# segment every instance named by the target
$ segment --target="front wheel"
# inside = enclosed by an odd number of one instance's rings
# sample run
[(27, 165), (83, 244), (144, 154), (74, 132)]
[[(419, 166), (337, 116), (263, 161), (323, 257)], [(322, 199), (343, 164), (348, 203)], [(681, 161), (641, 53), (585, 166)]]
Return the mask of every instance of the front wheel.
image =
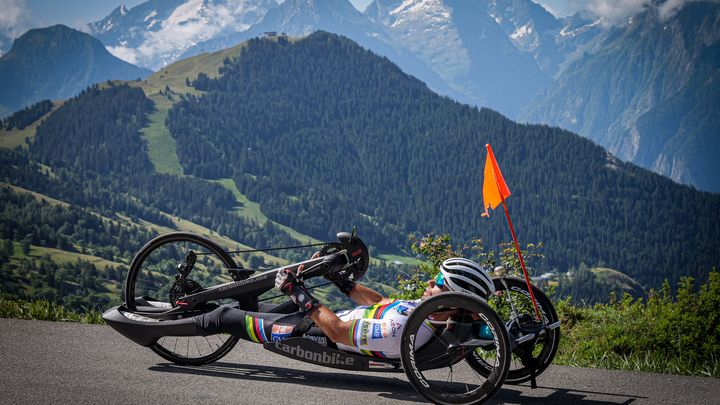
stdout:
[[(468, 294), (456, 292), (447, 292), (432, 297), (421, 303), (412, 313), (408, 319), (404, 328), (401, 341), (401, 360), (407, 377), (417, 391), (432, 402), (442, 404), (474, 404), (482, 402), (491, 397), (502, 385), (509, 369), (510, 359), (510, 344), (505, 326), (499, 316), (484, 302)], [(485, 363), (492, 366), (492, 370), (486, 375), (478, 373), (463, 360), (477, 352), (482, 352)]]
[[(236, 267), (234, 260), (219, 246), (207, 238), (189, 233), (177, 232), (158, 236), (146, 244), (136, 255), (131, 263), (125, 286), (125, 304), (130, 312), (163, 312), (176, 306), (176, 301), (184, 295), (195, 293), (209, 286), (232, 281), (227, 269)], [(149, 348), (167, 360), (184, 365), (201, 365), (217, 361), (228, 353), (235, 345), (240, 338), (225, 333), (208, 336), (169, 336), (161, 338)], [(234, 303), (232, 300), (223, 300), (204, 304), (186, 316), (192, 316), (211, 311), (221, 305)], [(184, 279), (177, 281), (181, 266), (187, 266), (191, 259), (193, 263)]]

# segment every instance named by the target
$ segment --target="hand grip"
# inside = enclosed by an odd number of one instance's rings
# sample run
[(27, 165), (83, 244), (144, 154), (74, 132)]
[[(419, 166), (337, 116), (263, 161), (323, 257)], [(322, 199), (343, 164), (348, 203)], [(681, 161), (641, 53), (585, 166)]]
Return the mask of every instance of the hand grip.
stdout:
[(303, 271), (300, 275), (301, 278), (306, 279), (321, 276), (330, 271), (334, 271), (336, 267), (347, 265), (349, 261), (346, 250), (341, 250), (341, 251), (324, 256), (321, 262)]

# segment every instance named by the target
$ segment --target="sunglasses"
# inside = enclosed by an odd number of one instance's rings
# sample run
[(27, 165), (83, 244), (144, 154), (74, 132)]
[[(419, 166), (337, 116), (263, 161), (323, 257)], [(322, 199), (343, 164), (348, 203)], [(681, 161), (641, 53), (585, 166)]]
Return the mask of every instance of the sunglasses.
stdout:
[(439, 287), (443, 287), (445, 283), (444, 277), (442, 272), (441, 272), (437, 274), (434, 280), (435, 281), (435, 285)]

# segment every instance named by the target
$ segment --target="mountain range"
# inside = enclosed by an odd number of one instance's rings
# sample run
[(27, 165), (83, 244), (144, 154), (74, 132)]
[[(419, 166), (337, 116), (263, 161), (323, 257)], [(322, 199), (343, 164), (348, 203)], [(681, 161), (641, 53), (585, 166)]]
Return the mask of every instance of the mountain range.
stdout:
[(234, 22), (212, 16), (229, 7), (223, 0), (185, 2), (169, 0), (147, 2), (128, 10), (121, 6), (103, 20), (88, 25), (89, 32), (103, 41), (113, 53), (133, 63), (156, 70), (170, 62), (205, 52), (228, 48), (252, 37), (268, 32), (282, 33), (298, 36), (321, 30), (342, 34), (382, 56), (390, 58), (404, 70), (427, 83), (433, 90), (462, 102), (493, 108), (511, 117), (517, 116), (524, 105), (551, 81), (563, 63), (577, 49), (601, 33), (597, 21), (578, 18), (558, 20), (543, 8), (529, 0), (498, 0), (490, 2), (474, 2), (447, 0), (373, 0), (362, 14), (347, 0), (285, 0), (280, 5), (271, 0), (235, 2)]
[(58, 25), (46, 28), (30, 30), (15, 40), (10, 51), (0, 57), (0, 118), (43, 99), (65, 99), (73, 96), (91, 84), (113, 79), (143, 79), (153, 72), (149, 70), (132, 65), (114, 56), (107, 51), (101, 42), (89, 35), (62, 25)]
[[(531, 0), (499, 0), (476, 2), (449, 0), (373, 0), (362, 14), (346, 0), (287, 0), (279, 4), (257, 0), (239, 2), (230, 12), (220, 13), (211, 10), (228, 10), (228, 4), (221, 0), (188, 2), (169, 0), (146, 2), (130, 10), (120, 7), (104, 20), (89, 25), (89, 31), (102, 40), (112, 52), (138, 64), (155, 69), (180, 58), (226, 48), (266, 32), (306, 35), (318, 29), (339, 33), (394, 61), (405, 71), (427, 83), (432, 90), (464, 103), (492, 108), (512, 118), (560, 126), (590, 138), (621, 158), (702, 189), (720, 192), (713, 156), (719, 152), (717, 139), (718, 127), (708, 116), (718, 92), (712, 88), (703, 90), (699, 83), (713, 83), (715, 28), (707, 25), (718, 18), (717, 4), (698, 2), (687, 3), (676, 15), (661, 14), (666, 2), (654, 1), (643, 13), (614, 25), (587, 11), (559, 19)], [(655, 116), (651, 111), (664, 111), (680, 102), (693, 107), (673, 107), (669, 121)], [(694, 77), (694, 84), (681, 84), (682, 77)], [(696, 68), (687, 72), (672, 68), (685, 65)], [(655, 38), (666, 44), (650, 49)], [(630, 59), (624, 68), (614, 65)], [(614, 73), (598, 72), (607, 66)], [(706, 15), (691, 11), (702, 7)], [(638, 65), (647, 70), (640, 72), (634, 70)], [(612, 97), (603, 95), (612, 87)], [(683, 50), (682, 36), (689, 47)], [(637, 80), (638, 75), (653, 79)], [(659, 51), (663, 58), (654, 58)]]

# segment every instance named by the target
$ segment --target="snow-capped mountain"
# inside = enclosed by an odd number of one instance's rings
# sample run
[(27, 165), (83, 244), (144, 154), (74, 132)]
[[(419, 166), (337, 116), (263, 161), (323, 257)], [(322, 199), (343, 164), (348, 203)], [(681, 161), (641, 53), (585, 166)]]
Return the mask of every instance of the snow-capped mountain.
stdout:
[(396, 63), (405, 71), (425, 82), (436, 92), (452, 97), (459, 101), (495, 109), (511, 117), (516, 117), (522, 108), (541, 90), (552, 81), (552, 77), (563, 68), (565, 60), (575, 57), (600, 26), (588, 19), (558, 20), (532, 0), (503, 0), (481, 1), (449, 0), (374, 0), (362, 14), (347, 0), (286, 0), (278, 3), (274, 0), (151, 0), (130, 9), (119, 7), (104, 19), (89, 25), (89, 31), (103, 42), (114, 55), (135, 64), (156, 69), (179, 59), (230, 47), (250, 38), (270, 31), (301, 37), (319, 29), (341, 34)]
[(116, 56), (134, 64), (156, 70), (176, 60), (190, 48), (201, 42), (220, 36), (225, 36), (234, 32), (245, 31), (263, 17), (268, 10), (278, 4), (272, 0), (150, 0), (129, 10), (124, 6), (120, 6), (104, 19), (88, 25), (88, 31), (106, 45), (108, 50)]
[(556, 44), (559, 35), (564, 23), (556, 18), (540, 5), (528, 0), (494, 0), (487, 2), (487, 13), (498, 23), (514, 45), (520, 50), (531, 55), (541, 70), (552, 75), (564, 60), (564, 56)]
[(520, 108), (551, 81), (551, 75), (542, 71), (532, 56), (515, 45), (503, 28), (489, 12), (487, 3), (455, 0), (374, 0), (365, 11), (368, 16), (383, 25), (391, 37), (425, 60), (456, 90), (461, 92), (475, 104), (492, 108), (512, 117), (518, 113)]

